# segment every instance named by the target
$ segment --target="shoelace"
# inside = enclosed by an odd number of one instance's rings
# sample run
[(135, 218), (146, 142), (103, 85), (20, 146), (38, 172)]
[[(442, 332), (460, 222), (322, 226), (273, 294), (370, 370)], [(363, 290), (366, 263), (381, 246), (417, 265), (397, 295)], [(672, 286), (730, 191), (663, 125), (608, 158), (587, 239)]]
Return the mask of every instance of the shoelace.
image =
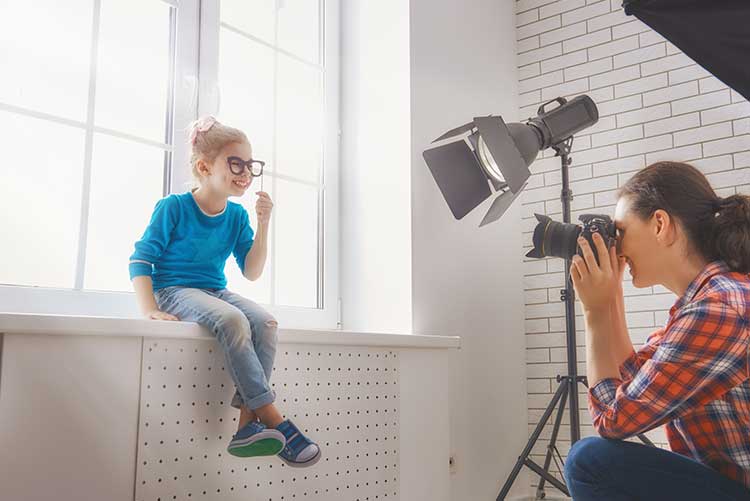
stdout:
[[(296, 455), (299, 453), (312, 443), (308, 438), (304, 436), (294, 424), (289, 421), (286, 430), (282, 431), (287, 440), (285, 450), (289, 453)], [(288, 436), (287, 433), (291, 433)]]

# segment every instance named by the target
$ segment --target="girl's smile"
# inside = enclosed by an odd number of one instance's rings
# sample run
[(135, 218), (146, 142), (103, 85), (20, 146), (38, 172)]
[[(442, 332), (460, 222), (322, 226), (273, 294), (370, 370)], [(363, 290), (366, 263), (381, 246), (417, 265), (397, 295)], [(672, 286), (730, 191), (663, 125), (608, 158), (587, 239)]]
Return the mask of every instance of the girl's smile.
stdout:
[(238, 178), (240, 179), (235, 179), (231, 182), (238, 187), (244, 191), (245, 190), (250, 186), (251, 182), (252, 181), (248, 178)]

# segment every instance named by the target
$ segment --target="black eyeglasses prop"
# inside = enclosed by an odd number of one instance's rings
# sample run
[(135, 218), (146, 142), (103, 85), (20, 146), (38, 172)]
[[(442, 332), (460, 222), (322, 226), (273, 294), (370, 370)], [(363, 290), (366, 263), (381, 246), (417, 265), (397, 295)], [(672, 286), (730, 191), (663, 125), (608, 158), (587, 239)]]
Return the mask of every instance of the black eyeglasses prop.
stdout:
[(265, 163), (264, 161), (252, 159), (247, 161), (242, 160), (240, 157), (232, 156), (226, 158), (230, 171), (237, 176), (243, 174), (246, 168), (250, 171), (252, 177), (258, 177), (262, 176)]

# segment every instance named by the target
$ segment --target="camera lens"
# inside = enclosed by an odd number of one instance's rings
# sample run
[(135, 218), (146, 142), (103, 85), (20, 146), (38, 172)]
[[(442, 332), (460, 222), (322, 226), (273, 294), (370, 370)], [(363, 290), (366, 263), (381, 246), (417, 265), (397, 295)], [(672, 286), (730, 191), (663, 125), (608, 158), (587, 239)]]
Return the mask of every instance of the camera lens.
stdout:
[(557, 222), (544, 215), (536, 214), (536, 217), (539, 222), (534, 231), (532, 239), (534, 247), (526, 256), (539, 258), (551, 256), (569, 259), (577, 253), (577, 239), (582, 230), (581, 226), (574, 224)]
[(595, 258), (599, 262), (597, 251), (592, 238), (593, 233), (600, 233), (608, 248), (617, 244), (615, 224), (609, 216), (600, 214), (583, 214), (579, 218), (583, 225), (557, 222), (545, 215), (535, 214), (538, 223), (534, 230), (532, 240), (534, 248), (526, 254), (526, 257), (541, 258), (551, 256), (570, 259), (580, 251), (576, 240), (581, 236), (587, 240)]
[(563, 223), (552, 221), (548, 228), (545, 237), (545, 247), (550, 249), (547, 255), (566, 259), (570, 259), (577, 251), (577, 239), (581, 232), (581, 227), (575, 224)]

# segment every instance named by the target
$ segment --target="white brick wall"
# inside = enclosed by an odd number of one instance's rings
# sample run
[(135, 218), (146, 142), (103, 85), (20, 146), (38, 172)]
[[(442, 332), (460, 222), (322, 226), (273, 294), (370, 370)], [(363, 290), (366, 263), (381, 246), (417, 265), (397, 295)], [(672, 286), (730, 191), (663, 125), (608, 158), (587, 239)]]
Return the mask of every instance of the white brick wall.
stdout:
[[(705, 173), (721, 195), (750, 191), (750, 104), (637, 19), (623, 15), (620, 0), (517, 0), (518, 63), (523, 117), (535, 116), (540, 103), (562, 95), (568, 99), (584, 92), (596, 100), (601, 121), (575, 138), (570, 182), (574, 193), (573, 218), (584, 212), (613, 213), (616, 190), (635, 172), (652, 162), (665, 159), (689, 161)], [(530, 432), (558, 386), (553, 377), (566, 371), (564, 311), (558, 292), (563, 285), (563, 260), (555, 258), (543, 260), (527, 259), (524, 270), (525, 279), (528, 399)], [(561, 220), (559, 159), (546, 156), (532, 164), (533, 187), (522, 194), (524, 243), (529, 249), (537, 211)], [(662, 287), (635, 289), (630, 282), (624, 284), (629, 332), (637, 347), (667, 318), (667, 311), (676, 298)], [(582, 318), (577, 317), (579, 366), (583, 375), (585, 354)], [(584, 394), (581, 390), (582, 435), (593, 434)], [(533, 452), (541, 463), (551, 426), (547, 427)], [(562, 453), (567, 454), (569, 432), (567, 414), (558, 444)], [(650, 434), (662, 446), (665, 442), (662, 429)]]

